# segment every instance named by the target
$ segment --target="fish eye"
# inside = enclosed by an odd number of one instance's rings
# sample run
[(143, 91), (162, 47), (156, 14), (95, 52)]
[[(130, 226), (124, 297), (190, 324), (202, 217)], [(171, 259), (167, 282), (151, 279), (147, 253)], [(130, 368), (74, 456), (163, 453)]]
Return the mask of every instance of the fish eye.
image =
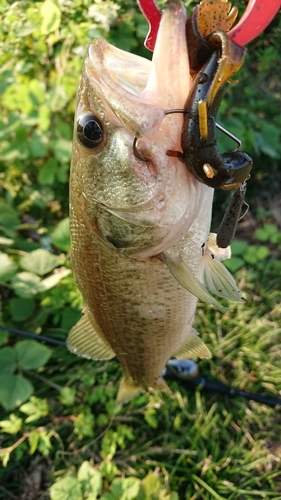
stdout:
[(96, 116), (89, 112), (82, 115), (78, 118), (77, 125), (77, 135), (80, 141), (85, 147), (93, 149), (100, 145), (103, 140), (104, 136), (104, 132), (102, 124), (100, 120)]

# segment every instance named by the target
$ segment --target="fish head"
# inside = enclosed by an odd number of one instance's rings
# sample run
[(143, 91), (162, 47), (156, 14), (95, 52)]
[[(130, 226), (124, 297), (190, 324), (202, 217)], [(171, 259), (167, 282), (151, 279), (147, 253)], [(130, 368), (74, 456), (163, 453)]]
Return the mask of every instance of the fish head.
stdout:
[[(180, 141), (183, 119), (182, 114), (177, 113), (165, 115), (165, 110), (183, 108), (191, 84), (185, 33), (186, 12), (183, 6), (176, 0), (166, 5), (163, 15), (152, 62), (136, 55), (127, 53), (102, 40), (94, 40), (89, 47), (78, 92), (73, 145), (70, 194), (72, 207), (78, 202), (82, 207), (86, 222), (109, 244), (113, 244), (121, 251), (137, 258), (144, 258), (156, 255), (175, 244), (196, 218), (207, 192), (187, 170), (183, 162), (166, 154), (168, 150), (181, 151)], [(137, 139), (136, 146), (139, 155), (135, 152), (134, 143)]]

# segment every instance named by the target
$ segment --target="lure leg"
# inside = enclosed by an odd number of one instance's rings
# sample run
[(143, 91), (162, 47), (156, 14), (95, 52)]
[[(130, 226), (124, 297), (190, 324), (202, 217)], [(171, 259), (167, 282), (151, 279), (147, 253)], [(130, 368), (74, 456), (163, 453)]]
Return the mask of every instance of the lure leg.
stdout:
[[(219, 230), (217, 234), (217, 245), (221, 248), (225, 248), (229, 246), (232, 242), (235, 236), (236, 231), (238, 223), (246, 214), (249, 208), (248, 204), (244, 200), (245, 195), (246, 191), (246, 182), (244, 182), (239, 189), (235, 191), (233, 196), (221, 223)], [(246, 210), (241, 214), (243, 206), (244, 205), (246, 206)]]

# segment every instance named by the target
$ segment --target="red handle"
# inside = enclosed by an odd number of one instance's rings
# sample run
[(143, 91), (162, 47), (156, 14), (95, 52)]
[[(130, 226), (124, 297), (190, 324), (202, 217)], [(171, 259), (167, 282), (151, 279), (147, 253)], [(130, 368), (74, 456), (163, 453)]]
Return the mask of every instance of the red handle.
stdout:
[(281, 6), (281, 0), (249, 0), (247, 7), (240, 21), (229, 31), (228, 36), (237, 44), (242, 46), (248, 43), (257, 37), (270, 23), (277, 13), (278, 10)]
[[(281, 6), (281, 0), (250, 0), (242, 17), (236, 26), (230, 30), (228, 34), (233, 41), (237, 44), (243, 46), (257, 37), (270, 23)], [(161, 14), (154, 0), (137, 0), (140, 8), (149, 24), (149, 31), (144, 44), (145, 44), (146, 48), (153, 52), (161, 18)]]

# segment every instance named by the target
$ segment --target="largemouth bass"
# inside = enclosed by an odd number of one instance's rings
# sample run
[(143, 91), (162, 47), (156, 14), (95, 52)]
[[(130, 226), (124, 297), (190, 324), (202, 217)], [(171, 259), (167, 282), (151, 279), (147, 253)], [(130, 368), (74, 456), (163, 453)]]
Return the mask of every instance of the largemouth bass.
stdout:
[[(234, 300), (242, 300), (234, 280), (220, 260), (229, 257), (229, 249), (218, 249), (215, 244), (215, 235), (209, 235), (212, 211), (213, 189), (196, 180), (179, 159), (166, 154), (167, 150), (179, 150), (183, 118), (179, 114), (165, 115), (165, 110), (183, 107), (192, 84), (190, 74), (185, 29), (186, 17), (185, 8), (176, 0), (165, 5), (152, 62), (120, 50), (101, 40), (95, 40), (89, 47), (78, 92), (70, 182), (70, 211), (73, 273), (84, 300), (83, 316), (70, 332), (67, 343), (71, 352), (96, 360), (118, 357), (124, 372), (117, 397), (117, 404), (127, 400), (144, 388), (167, 388), (162, 376), (162, 371), (169, 358), (209, 358), (211, 353), (192, 326), (198, 298), (218, 308), (224, 309), (210, 293)], [(149, 162), (143, 161), (134, 154), (134, 137), (138, 137), (137, 149)]]

